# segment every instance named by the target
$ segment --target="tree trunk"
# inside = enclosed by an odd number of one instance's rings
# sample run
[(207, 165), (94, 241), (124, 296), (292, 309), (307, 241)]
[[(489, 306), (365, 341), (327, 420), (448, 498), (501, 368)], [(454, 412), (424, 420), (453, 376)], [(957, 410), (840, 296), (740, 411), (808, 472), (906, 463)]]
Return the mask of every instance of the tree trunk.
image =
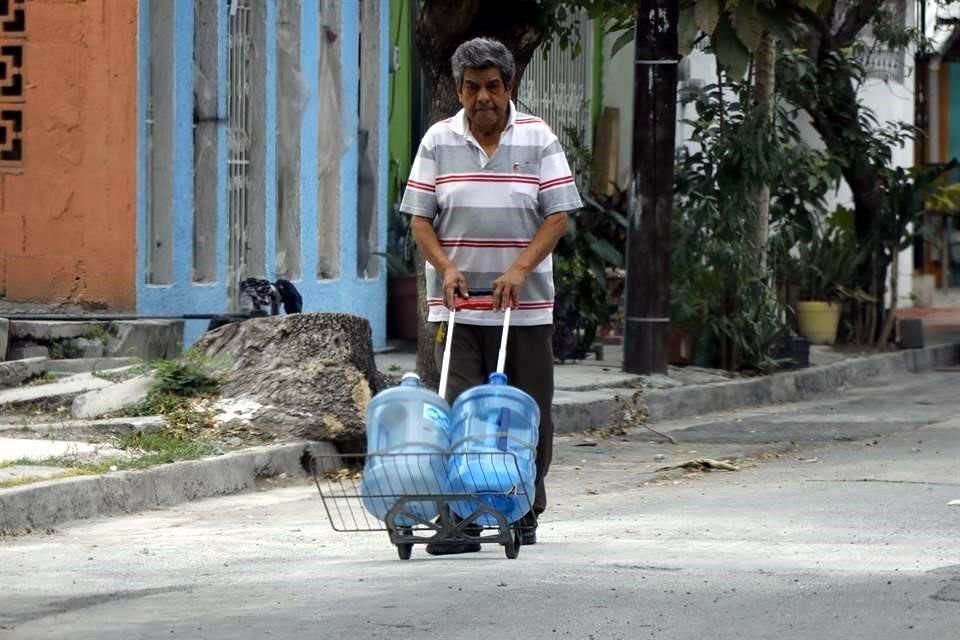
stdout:
[(818, 60), (818, 81), (820, 89), (816, 97), (788, 93), (792, 101), (806, 109), (812, 117), (812, 124), (824, 142), (830, 154), (843, 160), (842, 174), (853, 194), (856, 244), (859, 251), (859, 262), (853, 286), (871, 295), (880, 302), (864, 303), (866, 335), (859, 337), (862, 342), (872, 344), (877, 337), (877, 330), (882, 319), (887, 260), (874, 230), (875, 223), (880, 217), (884, 201), (880, 180), (879, 168), (873, 165), (869, 158), (866, 139), (868, 135), (862, 128), (856, 91), (848, 70), (828, 59), (830, 50), (824, 46)]
[[(773, 118), (772, 99), (775, 83), (775, 38), (768, 32), (764, 32), (760, 44), (755, 53), (755, 96), (756, 106), (762, 117), (769, 119)], [(757, 217), (755, 235), (757, 258), (758, 277), (766, 280), (767, 270), (767, 249), (769, 229), (770, 189), (769, 183), (761, 186), (755, 196), (755, 205)]]
[(670, 301), (671, 220), (673, 215), (677, 74), (678, 45), (677, 23), (678, 3), (668, 0), (641, 0), (636, 25), (636, 51), (634, 83), (634, 117), (632, 159), (632, 194), (627, 242), (626, 271), (626, 310), (624, 344), (624, 371), (638, 374), (665, 373), (667, 369), (667, 342), (669, 337)]
[(888, 343), (895, 324), (896, 314), (898, 306), (899, 284), (899, 279), (898, 248), (894, 247), (892, 252), (893, 256), (891, 263), (891, 285), (890, 289), (891, 297), (891, 304), (878, 338), (876, 346), (879, 349), (885, 349)]
[[(485, 36), (498, 39), (509, 48), (515, 57), (517, 83), (547, 31), (544, 9), (534, 0), (426, 0), (416, 19), (414, 40), (420, 55), (421, 69), (428, 92), (428, 120), (431, 125), (456, 113), (460, 108), (452, 73), (450, 58), (460, 44), (475, 37)], [(426, 328), (426, 293), (424, 260), (417, 251), (418, 318), (420, 322), (417, 344), (417, 371), (426, 385), (436, 387), (439, 381), (439, 374), (434, 357), (434, 337)]]

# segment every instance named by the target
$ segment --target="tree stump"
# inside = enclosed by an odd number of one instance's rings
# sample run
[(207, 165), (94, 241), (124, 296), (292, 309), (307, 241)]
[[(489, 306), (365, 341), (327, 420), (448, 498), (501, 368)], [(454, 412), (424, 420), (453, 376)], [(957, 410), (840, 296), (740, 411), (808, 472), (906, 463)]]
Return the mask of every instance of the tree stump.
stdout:
[(259, 406), (247, 417), (251, 425), (280, 437), (332, 441), (353, 450), (365, 441), (365, 412), (369, 400), (385, 386), (382, 376), (377, 372), (373, 354), (371, 328), (366, 319), (345, 314), (325, 313), (309, 313), (251, 319), (223, 326), (202, 336), (192, 349), (211, 359), (213, 365), (226, 375), (222, 391), (224, 399), (252, 400)]

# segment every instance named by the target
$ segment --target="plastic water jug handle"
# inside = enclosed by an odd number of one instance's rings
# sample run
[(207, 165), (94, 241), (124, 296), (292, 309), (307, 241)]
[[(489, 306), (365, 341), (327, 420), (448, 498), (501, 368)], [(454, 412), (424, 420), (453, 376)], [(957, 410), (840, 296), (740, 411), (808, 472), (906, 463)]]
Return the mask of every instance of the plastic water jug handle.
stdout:
[(510, 411), (506, 408), (500, 408), (500, 414), (499, 421), (500, 435), (497, 442), (497, 448), (502, 451), (508, 451), (509, 449), (508, 441), (509, 437), (509, 417)]

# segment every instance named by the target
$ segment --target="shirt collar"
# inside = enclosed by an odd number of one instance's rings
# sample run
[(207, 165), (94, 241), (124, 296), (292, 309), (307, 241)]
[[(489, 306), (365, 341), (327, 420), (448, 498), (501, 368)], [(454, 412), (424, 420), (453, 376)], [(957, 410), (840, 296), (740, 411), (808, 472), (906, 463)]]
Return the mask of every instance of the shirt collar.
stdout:
[[(450, 129), (455, 133), (463, 137), (474, 138), (468, 127), (465, 109), (462, 108), (449, 122)], [(509, 130), (514, 124), (517, 117), (517, 110), (512, 100), (508, 102), (509, 108), (508, 120), (504, 131)]]

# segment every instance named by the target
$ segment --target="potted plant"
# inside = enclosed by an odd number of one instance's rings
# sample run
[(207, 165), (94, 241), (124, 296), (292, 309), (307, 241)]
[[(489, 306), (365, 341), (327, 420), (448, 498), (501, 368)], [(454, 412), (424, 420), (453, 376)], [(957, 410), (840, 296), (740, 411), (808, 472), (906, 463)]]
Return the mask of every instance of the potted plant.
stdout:
[(388, 251), (375, 253), (386, 258), (388, 274), (387, 297), (387, 336), (399, 340), (416, 340), (418, 332), (417, 305), (417, 287), (415, 263), (415, 244), (407, 217), (396, 212), (390, 224)]
[(797, 243), (797, 254), (791, 261), (799, 291), (799, 300), (796, 306), (796, 312), (800, 333), (814, 344), (830, 345), (835, 344), (842, 303), (854, 295), (848, 287), (857, 265), (857, 251), (851, 235), (838, 226), (828, 225), (814, 231), (809, 240)]

